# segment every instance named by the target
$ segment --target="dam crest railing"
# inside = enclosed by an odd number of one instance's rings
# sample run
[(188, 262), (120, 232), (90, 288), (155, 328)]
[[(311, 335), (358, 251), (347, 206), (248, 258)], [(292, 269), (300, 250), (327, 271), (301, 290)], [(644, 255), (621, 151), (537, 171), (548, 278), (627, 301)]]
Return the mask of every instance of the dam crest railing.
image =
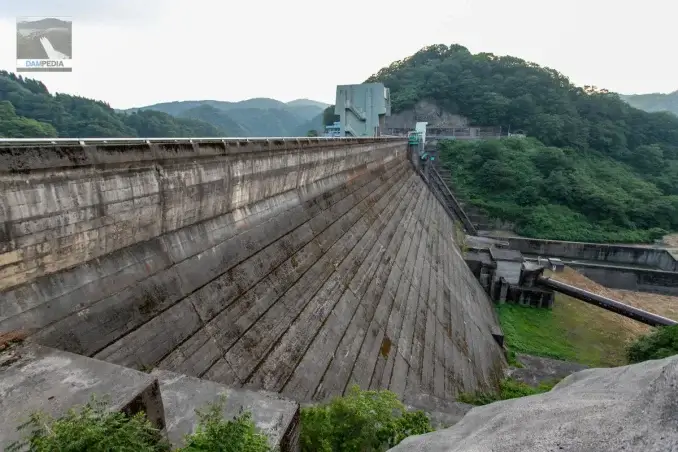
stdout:
[(362, 142), (385, 141), (405, 141), (404, 137), (392, 137), (387, 137), (211, 137), (177, 138), (166, 137), (152, 138), (0, 138), (0, 146), (33, 145), (76, 145), (119, 144), (181, 144), (238, 143), (287, 142), (310, 143), (335, 142)]

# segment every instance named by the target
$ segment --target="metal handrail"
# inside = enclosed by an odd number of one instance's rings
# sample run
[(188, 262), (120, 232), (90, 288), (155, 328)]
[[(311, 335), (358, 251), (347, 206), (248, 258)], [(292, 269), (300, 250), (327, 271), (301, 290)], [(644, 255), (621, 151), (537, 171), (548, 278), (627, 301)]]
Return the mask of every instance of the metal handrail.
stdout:
[(52, 138), (4, 138), (0, 137), (0, 145), (7, 143), (12, 144), (78, 144), (133, 143), (182, 143), (221, 142), (228, 141), (232, 142), (253, 141), (276, 141), (280, 140), (287, 141), (303, 141), (307, 142), (322, 141), (362, 140), (366, 141), (378, 139), (383, 140), (398, 140), (407, 141), (399, 137), (322, 137), (317, 137), (207, 137), (185, 138), (173, 138), (169, 137), (159, 138)]

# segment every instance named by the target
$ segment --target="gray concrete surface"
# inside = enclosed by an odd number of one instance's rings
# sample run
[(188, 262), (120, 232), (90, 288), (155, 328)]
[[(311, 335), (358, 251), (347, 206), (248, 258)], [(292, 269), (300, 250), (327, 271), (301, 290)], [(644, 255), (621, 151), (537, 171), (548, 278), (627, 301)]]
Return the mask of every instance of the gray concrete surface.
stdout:
[(222, 414), (228, 421), (248, 411), (252, 414), (252, 418), (259, 432), (267, 435), (270, 446), (282, 452), (295, 451), (298, 445), (299, 427), (299, 406), (296, 402), (283, 399), (275, 394), (232, 389), (216, 383), (162, 370), (153, 370), (152, 375), (158, 379), (165, 409), (166, 428), (168, 437), (173, 446), (178, 448), (185, 446), (185, 435), (193, 433), (199, 422), (196, 410), (204, 410), (211, 404), (220, 401), (224, 396)]
[(451, 428), (424, 435), (408, 438), (390, 451), (451, 452), (491, 452), (508, 451), (533, 452), (556, 451), (579, 452), (614, 452), (623, 451), (663, 452), (678, 451), (678, 401), (676, 389), (678, 385), (678, 355), (670, 358), (610, 369), (588, 369), (573, 374), (554, 387), (552, 391), (543, 394), (504, 401), (474, 408), (458, 423)]
[(349, 385), (391, 389), (400, 394), (424, 392), (443, 398), (492, 386), (502, 374), (506, 362), (491, 333), (498, 325), (490, 300), (465, 264), (454, 240), (454, 224), (408, 163), (403, 139), (359, 140), (251, 140), (241, 143), (70, 146), (0, 150), (0, 214), (4, 227), (0, 243), (0, 332), (22, 330), (31, 334), (28, 340), (137, 369), (160, 368), (233, 386), (280, 392), (297, 400), (317, 400), (343, 393)]
[(93, 395), (100, 399), (108, 397), (111, 410), (133, 414), (144, 411), (155, 426), (162, 429), (165, 423), (163, 405), (156, 378), (147, 374), (108, 363), (34, 344), (22, 344), (0, 352), (0, 451), (11, 443), (25, 437), (16, 428), (27, 421), (32, 413), (39, 411), (58, 418), (72, 408), (85, 405)]
[(403, 401), (407, 409), (411, 411), (421, 410), (425, 412), (429, 418), (433, 428), (437, 430), (451, 427), (460, 421), (465, 415), (469, 411), (473, 408), (473, 405), (446, 399), (443, 399), (423, 393), (411, 394), (406, 396)]
[(584, 260), (610, 264), (640, 266), (673, 272), (678, 271), (678, 262), (669, 250), (650, 246), (644, 246), (617, 244), (604, 244), (548, 240), (517, 237), (492, 237), (497, 239), (509, 242), (509, 248), (517, 250), (526, 255), (539, 255), (543, 257), (556, 257), (564, 259)]
[(514, 379), (533, 386), (537, 386), (542, 383), (549, 383), (563, 378), (581, 370), (587, 369), (587, 366), (581, 364), (553, 359), (522, 354), (517, 354), (517, 359), (523, 367), (509, 369), (508, 375)]
[(656, 293), (665, 295), (678, 296), (678, 272), (620, 266), (615, 266), (586, 263), (575, 262), (566, 262), (566, 265), (576, 270), (588, 278), (608, 288), (626, 290), (638, 292)]

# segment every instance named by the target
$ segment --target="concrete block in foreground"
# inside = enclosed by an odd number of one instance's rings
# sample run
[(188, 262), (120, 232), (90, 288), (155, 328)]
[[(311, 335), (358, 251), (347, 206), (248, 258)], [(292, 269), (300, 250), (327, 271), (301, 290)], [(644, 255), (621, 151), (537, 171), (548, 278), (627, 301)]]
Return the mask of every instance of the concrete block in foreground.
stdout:
[(250, 411), (258, 430), (267, 435), (272, 448), (285, 452), (298, 450), (299, 422), (299, 407), (298, 403), (282, 398), (273, 393), (233, 389), (217, 383), (167, 371), (156, 369), (151, 374), (158, 378), (166, 412), (167, 435), (174, 448), (184, 446), (183, 440), (185, 435), (193, 432), (198, 420), (195, 410), (205, 408), (208, 404), (218, 401), (221, 394), (227, 395), (223, 413), (225, 419), (231, 419), (244, 411)]
[(4, 450), (10, 443), (21, 438), (22, 433), (17, 431), (17, 427), (26, 421), (31, 413), (41, 411), (57, 418), (65, 414), (69, 409), (87, 404), (92, 395), (109, 397), (111, 409), (132, 415), (142, 411), (146, 412), (151, 422), (159, 429), (164, 428), (164, 411), (156, 377), (120, 366), (74, 354), (34, 344), (26, 343), (0, 352), (0, 450)]

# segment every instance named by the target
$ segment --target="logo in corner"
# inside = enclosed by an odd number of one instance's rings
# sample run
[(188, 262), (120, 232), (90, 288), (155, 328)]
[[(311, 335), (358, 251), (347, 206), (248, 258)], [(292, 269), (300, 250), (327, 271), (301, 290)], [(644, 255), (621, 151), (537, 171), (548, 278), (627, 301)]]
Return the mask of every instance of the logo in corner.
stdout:
[(17, 72), (71, 72), (73, 67), (72, 62), (72, 22), (71, 18), (55, 17), (23, 17), (17, 19), (16, 29), (17, 35), (17, 63), (16, 68)]

